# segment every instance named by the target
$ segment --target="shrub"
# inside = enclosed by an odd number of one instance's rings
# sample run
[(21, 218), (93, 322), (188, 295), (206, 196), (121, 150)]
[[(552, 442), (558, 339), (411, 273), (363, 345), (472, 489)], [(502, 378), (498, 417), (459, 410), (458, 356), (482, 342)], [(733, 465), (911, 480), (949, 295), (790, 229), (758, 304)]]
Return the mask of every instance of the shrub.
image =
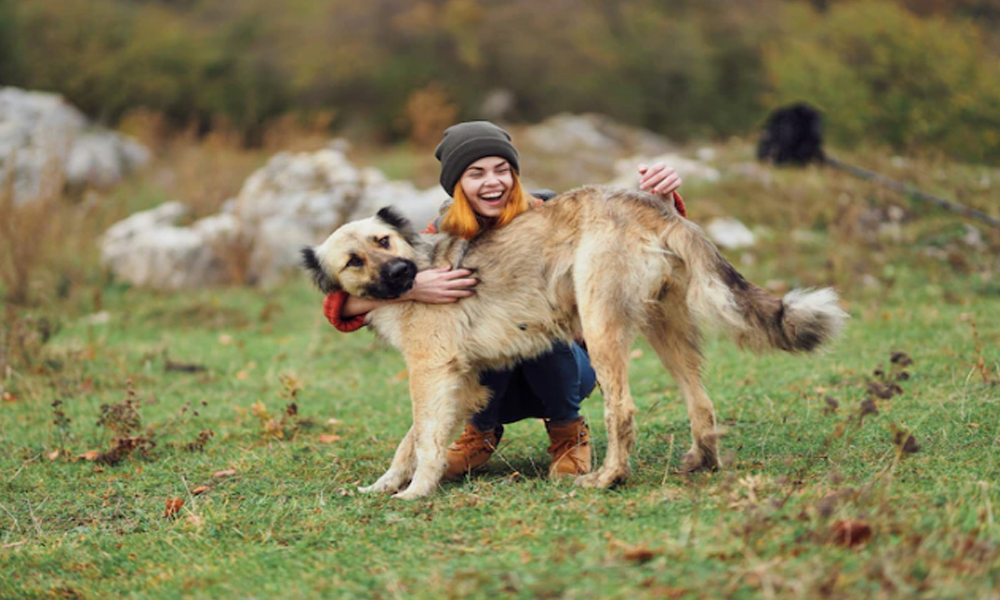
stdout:
[(826, 112), (829, 138), (838, 143), (853, 144), (865, 139), (885, 143), (899, 150), (929, 145), (966, 160), (980, 161), (1000, 158), (1000, 80), (994, 75), (1000, 71), (1000, 58), (991, 52), (973, 24), (945, 21), (937, 17), (920, 18), (892, 3), (881, 1), (837, 4), (823, 17), (800, 4), (792, 5), (782, 11), (783, 34), (765, 50), (765, 61), (773, 92), (773, 105), (802, 100), (815, 104)]

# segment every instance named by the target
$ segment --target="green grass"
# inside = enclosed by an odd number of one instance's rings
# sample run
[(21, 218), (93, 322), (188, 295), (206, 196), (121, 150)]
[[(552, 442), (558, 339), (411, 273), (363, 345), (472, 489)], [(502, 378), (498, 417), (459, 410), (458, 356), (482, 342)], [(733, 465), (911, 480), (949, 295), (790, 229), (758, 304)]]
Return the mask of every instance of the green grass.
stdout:
[[(782, 279), (793, 285), (837, 284), (853, 317), (842, 339), (825, 353), (803, 357), (748, 354), (713, 336), (706, 342), (705, 382), (724, 426), (725, 470), (689, 476), (676, 473), (690, 433), (676, 387), (644, 344), (637, 344), (630, 377), (638, 411), (638, 440), (630, 481), (612, 490), (587, 490), (545, 479), (547, 440), (540, 422), (509, 425), (502, 447), (485, 470), (462, 482), (445, 484), (429, 499), (407, 503), (355, 491), (382, 474), (410, 420), (404, 365), (396, 352), (375, 342), (370, 333), (338, 334), (321, 317), (319, 294), (299, 278), (272, 292), (225, 289), (167, 296), (102, 281), (100, 308), (109, 313), (107, 324), (90, 322), (95, 305), (82, 293), (71, 306), (11, 310), (28, 324), (42, 312), (62, 326), (48, 343), (22, 344), (27, 355), (2, 376), (6, 400), (0, 403), (0, 598), (328, 598), (757, 598), (989, 598), (1000, 583), (1000, 318), (1000, 294), (991, 253), (969, 251), (962, 261), (926, 257), (923, 247), (953, 243), (963, 230), (950, 218), (931, 215), (905, 225), (902, 240), (843, 243), (844, 234), (814, 226), (820, 241), (790, 248), (778, 233), (767, 237), (741, 269), (756, 282)], [(131, 386), (154, 449), (111, 466), (76, 458), (89, 450), (107, 450), (112, 434), (97, 425), (102, 405), (123, 402)], [(914, 360), (900, 395), (877, 402), (878, 414), (855, 420), (875, 368), (888, 369), (891, 351), (904, 351)], [(870, 526), (871, 539), (852, 548), (836, 543), (836, 523), (850, 519)], [(605, 451), (601, 399), (597, 393), (583, 407), (595, 433), (598, 459)], [(807, 174), (780, 176), (801, 195), (814, 186), (848, 186)], [(913, 433), (920, 450), (903, 454), (893, 442), (893, 426)], [(293, 400), (299, 413), (268, 429), (257, 402), (277, 421)], [(816, 223), (815, 213), (793, 218), (775, 208), (774, 231), (782, 221)], [(215, 433), (201, 452), (184, 449), (205, 428)], [(192, 373), (166, 370), (167, 360), (205, 367)], [(164, 517), (167, 500), (185, 500), (176, 516)], [(70, 423), (55, 425), (57, 398)], [(862, 285), (862, 273), (875, 273), (880, 286)]]

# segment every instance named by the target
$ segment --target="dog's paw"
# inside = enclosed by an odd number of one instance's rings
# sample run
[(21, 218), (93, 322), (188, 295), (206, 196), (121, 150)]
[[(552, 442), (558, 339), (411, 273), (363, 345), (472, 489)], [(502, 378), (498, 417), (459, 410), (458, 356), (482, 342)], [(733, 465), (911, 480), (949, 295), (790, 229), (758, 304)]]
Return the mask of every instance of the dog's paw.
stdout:
[(607, 469), (603, 467), (595, 472), (577, 477), (574, 482), (575, 486), (590, 488), (608, 488), (614, 485), (625, 481), (629, 474), (628, 469)]
[(392, 496), (394, 499), (407, 500), (414, 500), (430, 496), (434, 489), (432, 488), (428, 490), (420, 489), (415, 489), (412, 485), (404, 490), (397, 493)]
[(397, 478), (388, 475), (385, 475), (369, 486), (358, 487), (358, 491), (367, 494), (383, 494), (395, 492), (402, 487), (405, 481), (397, 481)]
[(691, 473), (704, 470), (712, 471), (716, 471), (721, 467), (716, 450), (706, 451), (699, 449), (692, 449), (685, 453), (682, 458), (681, 471), (685, 473)]

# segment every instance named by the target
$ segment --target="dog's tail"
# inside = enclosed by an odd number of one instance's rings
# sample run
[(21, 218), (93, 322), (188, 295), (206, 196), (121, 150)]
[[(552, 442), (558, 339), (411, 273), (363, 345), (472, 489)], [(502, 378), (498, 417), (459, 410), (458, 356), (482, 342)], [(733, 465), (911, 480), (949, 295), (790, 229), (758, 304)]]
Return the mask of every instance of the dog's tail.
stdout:
[(729, 333), (740, 346), (756, 349), (773, 348), (791, 352), (812, 351), (838, 334), (849, 316), (840, 308), (836, 292), (831, 288), (812, 290), (793, 290), (780, 299), (773, 297), (764, 290), (748, 281), (723, 257), (698, 226), (686, 220), (679, 220), (669, 238), (669, 248), (685, 262), (690, 278), (687, 294), (687, 305), (699, 320), (717, 324)]

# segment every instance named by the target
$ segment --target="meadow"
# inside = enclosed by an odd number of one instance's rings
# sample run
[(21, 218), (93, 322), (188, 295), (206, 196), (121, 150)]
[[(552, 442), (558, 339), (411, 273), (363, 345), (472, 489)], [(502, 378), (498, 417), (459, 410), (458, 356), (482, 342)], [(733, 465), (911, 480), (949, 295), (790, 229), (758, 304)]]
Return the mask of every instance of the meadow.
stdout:
[[(47, 212), (9, 211), (3, 234), (5, 307), (0, 341), (0, 598), (1000, 598), (1000, 231), (972, 230), (955, 217), (823, 169), (776, 171), (746, 163), (746, 176), (684, 185), (693, 220), (732, 214), (758, 230), (755, 248), (725, 253), (748, 278), (778, 293), (791, 287), (835, 285), (852, 318), (842, 338), (825, 352), (809, 356), (747, 354), (713, 332), (707, 336), (704, 380), (721, 420), (725, 467), (717, 473), (680, 474), (680, 458), (689, 443), (687, 417), (675, 385), (643, 342), (632, 353), (631, 383), (638, 410), (638, 443), (629, 482), (610, 490), (588, 490), (545, 478), (547, 438), (539, 421), (511, 425), (488, 468), (415, 503), (357, 493), (384, 471), (410, 420), (405, 364), (369, 333), (339, 334), (322, 318), (321, 295), (296, 273), (274, 290), (230, 286), (171, 295), (132, 288), (100, 271), (94, 240), (114, 219), (177, 194), (219, 203), (263, 157), (201, 146), (168, 153), (150, 172), (104, 198), (52, 199)], [(875, 148), (845, 158), (994, 213), (1000, 171), (931, 157), (895, 161)], [(600, 391), (584, 404), (600, 460), (605, 446)], [(722, 165), (749, 162), (750, 145), (736, 140), (716, 148)]]

